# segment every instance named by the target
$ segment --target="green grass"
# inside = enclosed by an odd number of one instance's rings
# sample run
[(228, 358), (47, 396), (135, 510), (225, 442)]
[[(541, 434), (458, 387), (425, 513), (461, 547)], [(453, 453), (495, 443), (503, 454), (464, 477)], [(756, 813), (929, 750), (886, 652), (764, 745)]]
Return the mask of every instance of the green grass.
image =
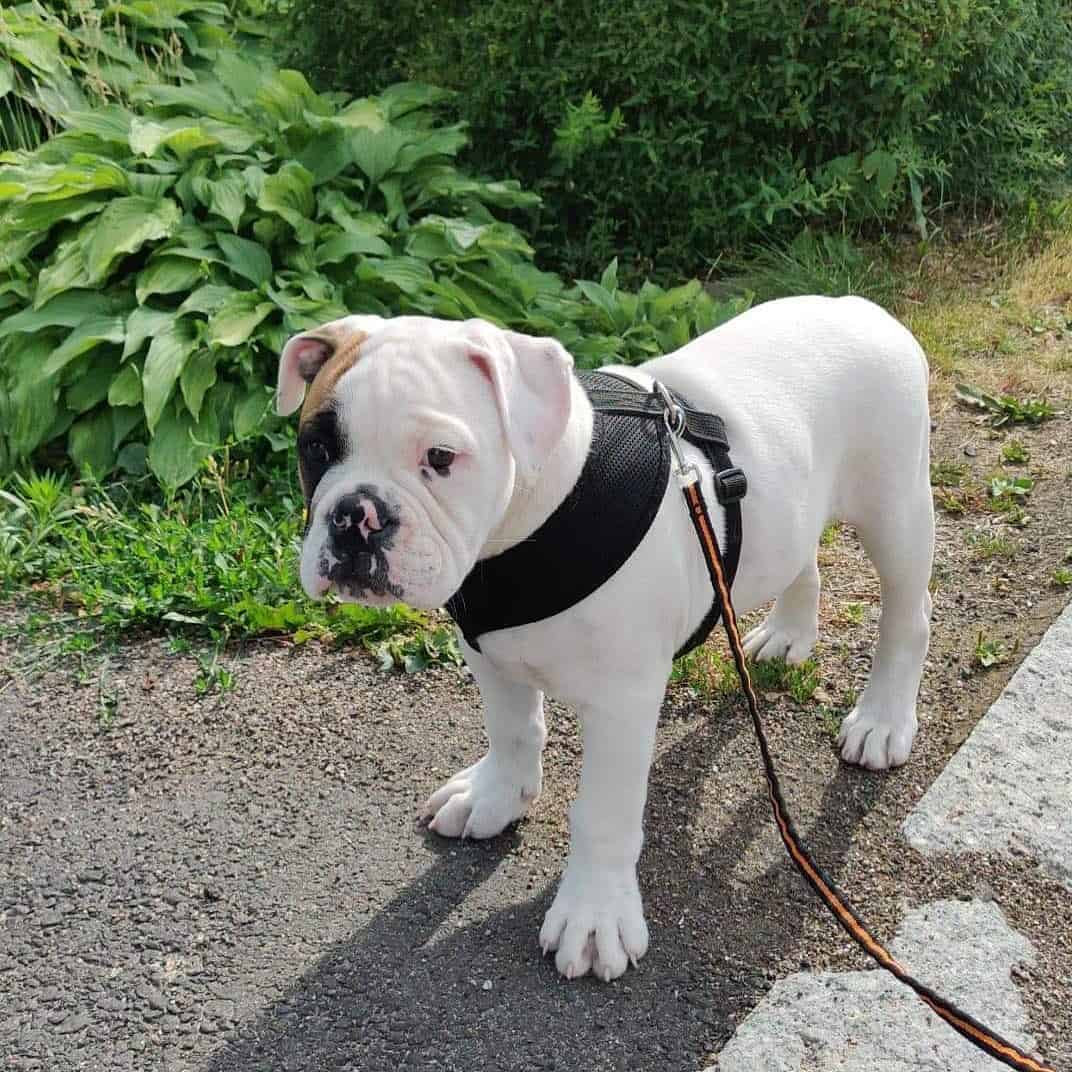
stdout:
[(750, 663), (754, 686), (761, 691), (785, 691), (799, 704), (803, 704), (811, 698), (819, 684), (819, 667), (811, 658), (793, 666), (781, 658)]
[(897, 280), (884, 257), (871, 255), (845, 235), (816, 233), (807, 228), (787, 247), (757, 246), (739, 266), (737, 272), (728, 282), (730, 287), (742, 293), (752, 294), (756, 303), (786, 296), (820, 294), (831, 296), (858, 295), (887, 306), (893, 302), (897, 289)]
[(946, 459), (942, 459), (931, 463), (930, 470), (930, 482), (933, 487), (961, 487), (968, 471), (968, 465)]
[[(149, 479), (136, 484), (71, 484), (67, 478), (50, 474), (12, 477), (0, 490), (0, 595), (21, 593), (58, 611), (75, 611), (75, 634), (64, 641), (81, 652), (140, 628), (175, 633), (180, 643), (211, 643), (201, 669), (206, 688), (226, 688), (231, 683), (219, 661), (219, 647), (231, 638), (286, 634), (298, 643), (311, 639), (359, 641), (378, 650), (384, 662), (414, 670), (431, 662), (459, 662), (451, 637), (433, 629), (430, 617), (404, 607), (382, 609), (307, 600), (302, 594), (297, 571), (303, 502), (290, 471), (276, 470), (257, 478), (243, 461), (231, 461), (225, 454), (206, 463), (197, 479), (175, 497), (163, 497)], [(39, 621), (37, 634), (48, 632)]]

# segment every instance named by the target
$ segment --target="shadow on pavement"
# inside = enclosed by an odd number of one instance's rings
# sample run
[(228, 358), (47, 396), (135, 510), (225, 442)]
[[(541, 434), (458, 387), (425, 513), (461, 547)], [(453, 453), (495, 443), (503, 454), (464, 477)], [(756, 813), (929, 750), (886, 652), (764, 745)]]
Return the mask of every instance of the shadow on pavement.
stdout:
[[(451, 926), (465, 900), (490, 880), (524, 839), (525, 825), (488, 842), (448, 843), (428, 835), (438, 857), (429, 869), (397, 895), (372, 922), (335, 947), (209, 1060), (211, 1072), (281, 1072), (287, 1070), (374, 1072), (403, 1069), (588, 1070), (635, 1069), (644, 1072), (695, 1072), (770, 987), (780, 960), (794, 953), (807, 912), (822, 912), (783, 854), (756, 856), (756, 839), (774, 836), (758, 764), (752, 793), (733, 801), (721, 832), (710, 842), (690, 821), (700, 810), (712, 767), (740, 733), (749, 732), (742, 719), (705, 719), (661, 755), (652, 770), (641, 877), (653, 948), (637, 970), (608, 986), (588, 979), (567, 984), (539, 954), (536, 933), (554, 892), (557, 873), (525, 901), (494, 898), (502, 907)], [(821, 862), (837, 878), (854, 828), (880, 793), (883, 781), (841, 768), (826, 788), (814, 821), (800, 826), (825, 831)], [(762, 862), (751, 874), (740, 866), (751, 854)]]

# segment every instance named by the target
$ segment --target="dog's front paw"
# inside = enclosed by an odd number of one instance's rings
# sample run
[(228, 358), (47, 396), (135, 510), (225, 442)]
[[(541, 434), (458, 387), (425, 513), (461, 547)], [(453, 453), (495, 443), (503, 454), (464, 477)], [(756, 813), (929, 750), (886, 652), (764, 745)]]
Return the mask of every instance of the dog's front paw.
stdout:
[(622, 872), (585, 868), (571, 863), (567, 868), (554, 901), (547, 913), (540, 932), (540, 943), (545, 954), (556, 950), (556, 968), (569, 980), (591, 972), (598, 978), (609, 981), (623, 974), (630, 963), (636, 964), (648, 949), (648, 933), (634, 867)]
[(493, 753), (489, 753), (475, 764), (459, 772), (430, 796), (421, 812), (420, 821), (425, 822), (431, 830), (445, 837), (489, 838), (498, 834), (508, 825), (523, 816), (534, 799), (540, 794), (542, 772), (538, 759), (534, 770), (523, 772), (499, 761)]
[(906, 715), (892, 717), (881, 710), (876, 710), (859, 704), (842, 722), (837, 741), (842, 757), (846, 762), (859, 765), (872, 770), (884, 770), (904, 764), (908, 758), (914, 741), (918, 724), (914, 711)]

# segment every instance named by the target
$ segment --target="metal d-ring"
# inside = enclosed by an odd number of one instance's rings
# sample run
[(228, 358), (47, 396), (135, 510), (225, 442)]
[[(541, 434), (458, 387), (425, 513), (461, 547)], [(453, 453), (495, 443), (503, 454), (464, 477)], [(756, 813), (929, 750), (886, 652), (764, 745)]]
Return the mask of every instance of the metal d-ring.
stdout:
[(669, 434), (669, 441), (675, 462), (675, 469), (680, 485), (684, 487), (696, 482), (701, 475), (697, 466), (686, 461), (680, 449), (680, 440), (686, 429), (686, 417), (684, 409), (674, 398), (661, 382), (653, 380), (652, 390), (663, 407), (663, 420)]

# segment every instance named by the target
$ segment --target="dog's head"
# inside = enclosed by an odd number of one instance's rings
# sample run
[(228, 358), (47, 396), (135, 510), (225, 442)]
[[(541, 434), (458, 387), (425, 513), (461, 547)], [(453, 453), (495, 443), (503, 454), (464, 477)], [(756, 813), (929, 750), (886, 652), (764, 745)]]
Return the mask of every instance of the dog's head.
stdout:
[(450, 322), (421, 317), (349, 316), (291, 338), (281, 354), (277, 392), (277, 412), (286, 415), (301, 407), (297, 455), (308, 520), (300, 564), (304, 591), (316, 598), (333, 589), (341, 599), (377, 605), (400, 601), (425, 610), (440, 606), (458, 589), (509, 504), (519, 481), (530, 483), (565, 433), (571, 409), (571, 358), (556, 341), (504, 331), (482, 321)]

